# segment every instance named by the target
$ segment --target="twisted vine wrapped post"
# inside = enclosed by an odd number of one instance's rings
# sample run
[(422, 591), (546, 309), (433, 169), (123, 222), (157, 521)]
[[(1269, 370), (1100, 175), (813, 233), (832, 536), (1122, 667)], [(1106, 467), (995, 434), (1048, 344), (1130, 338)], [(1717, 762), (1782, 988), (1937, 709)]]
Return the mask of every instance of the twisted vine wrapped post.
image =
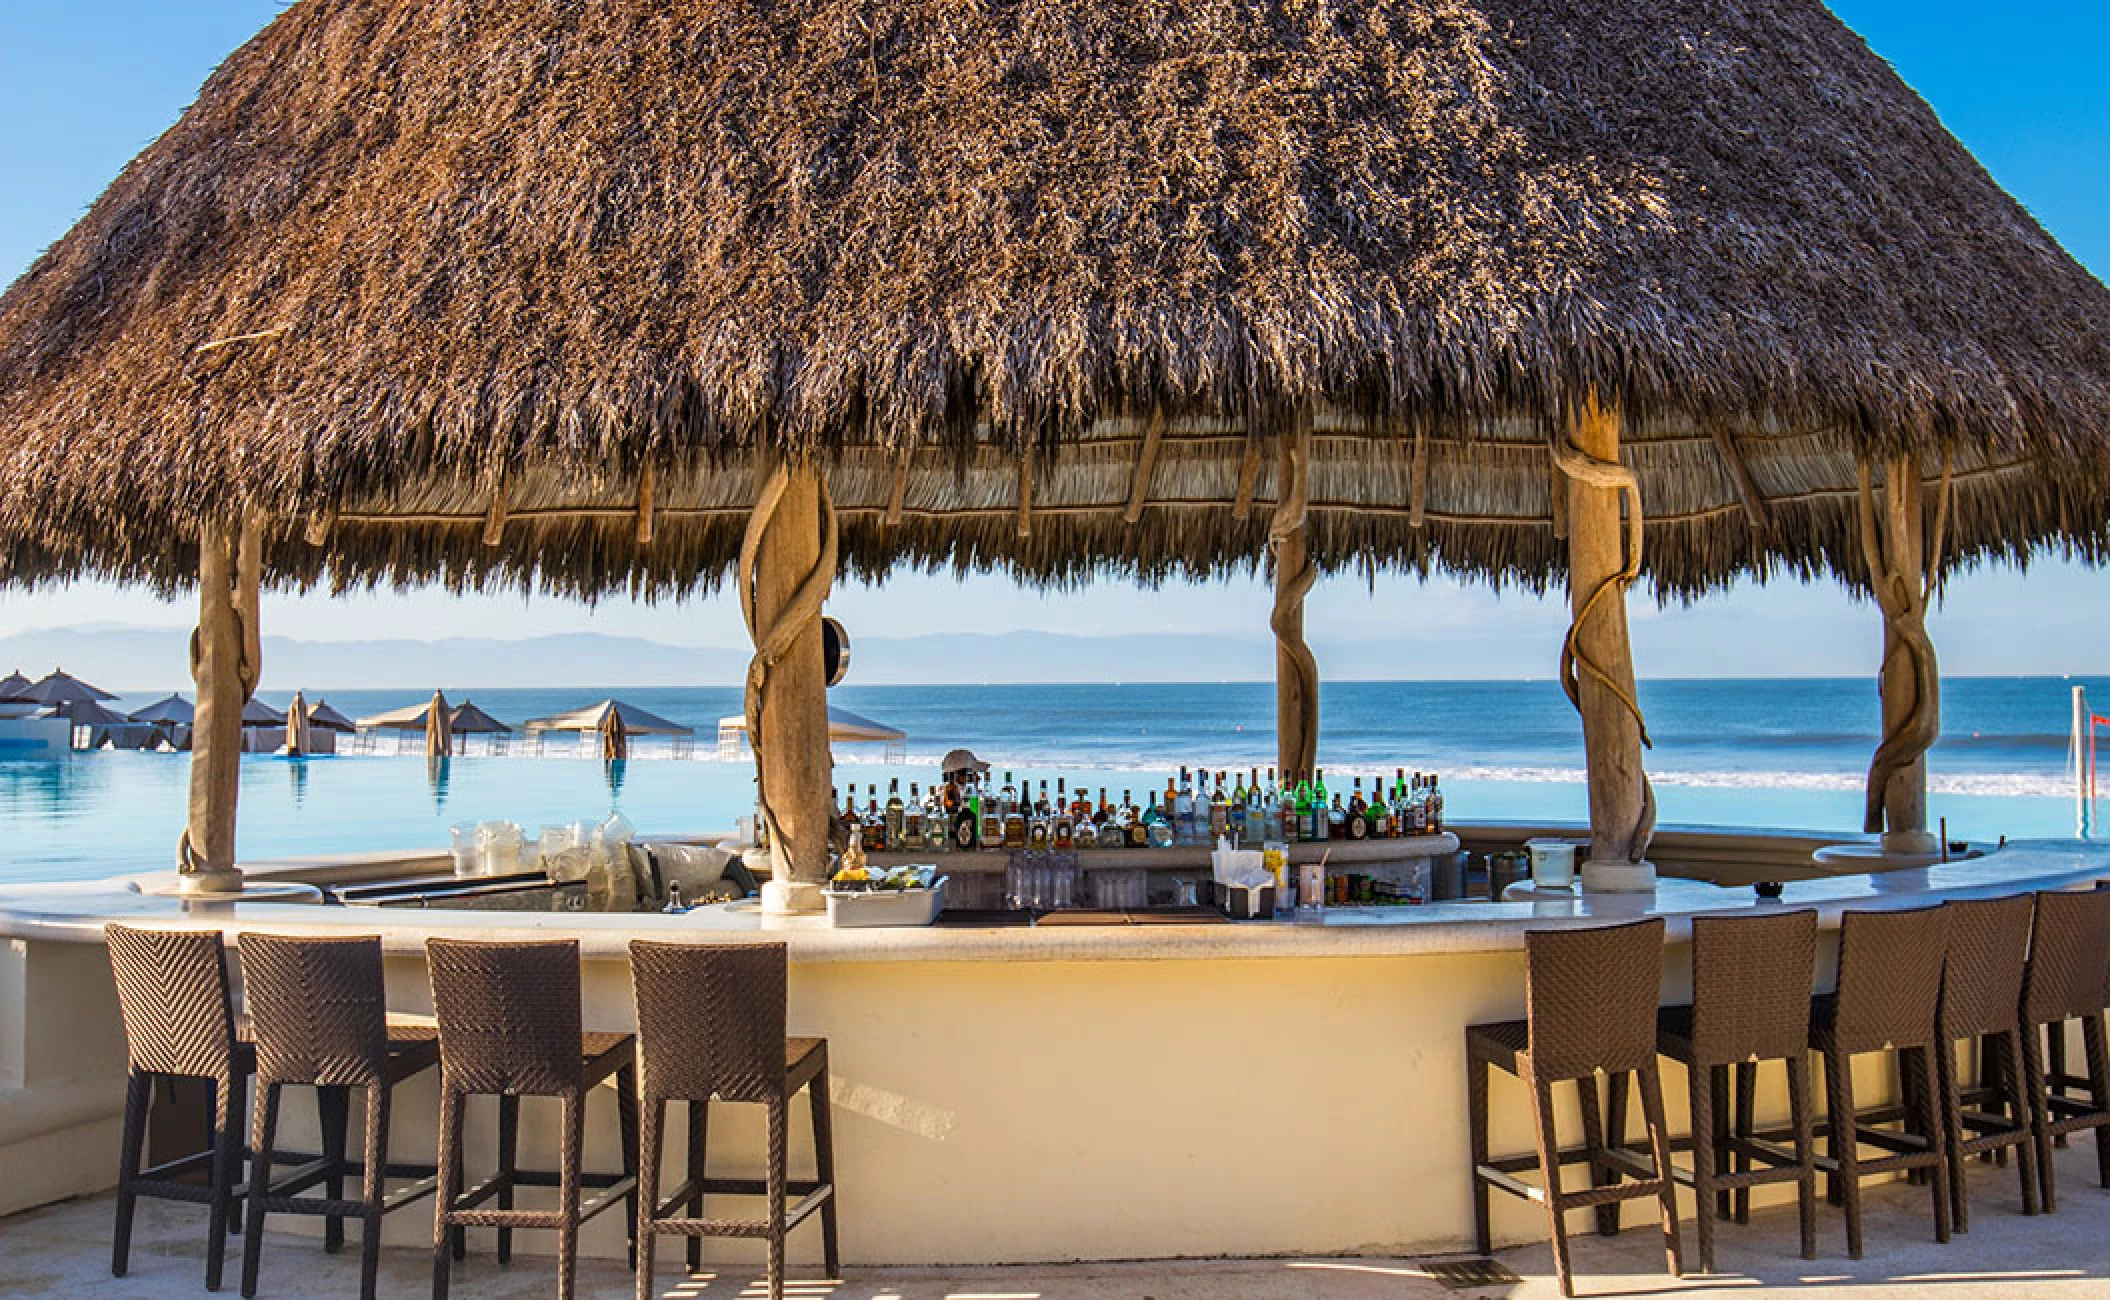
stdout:
[[(1566, 481), (1571, 624), (1562, 647), (1560, 673), (1564, 690), (1582, 718), (1586, 746), (1592, 831), (1591, 864), (1642, 864), (1655, 827), (1656, 801), (1641, 758), (1650, 741), (1638, 702), (1625, 611), (1626, 592), (1639, 575), (1643, 554), (1644, 516), (1637, 478), (1619, 461), (1620, 414), (1602, 406), (1594, 392), (1585, 397), (1566, 430), (1551, 440), (1552, 460)], [(1652, 886), (1652, 877), (1638, 870), (1626, 884), (1636, 888)], [(1591, 875), (1586, 867), (1585, 886), (1591, 888)]]
[(1942, 560), (1951, 499), (1951, 472), (1944, 463), (1931, 547), (1923, 531), (1922, 476), (1911, 457), (1894, 457), (1885, 464), (1879, 509), (1871, 464), (1864, 457), (1857, 465), (1858, 530), (1873, 595), (1884, 618), (1884, 650), (1880, 675), (1884, 735), (1871, 759), (1866, 788), (1864, 831), (1885, 834), (1887, 846), (1908, 852), (1929, 852), (1925, 756), (1940, 733), (1940, 679), (1936, 652), (1924, 625)]
[(203, 893), (240, 891), (242, 879), (235, 867), (235, 839), (242, 739), (242, 713), (260, 678), (261, 656), (258, 618), (262, 537), (256, 524), (246, 523), (236, 531), (211, 523), (200, 529), (200, 614), (189, 647), (197, 700), (193, 725), (188, 818), (177, 847), (177, 868), (185, 891)]
[(1277, 498), (1267, 540), (1274, 570), (1275, 598), (1269, 622), (1277, 643), (1277, 730), (1279, 763), (1284, 773), (1308, 773), (1315, 767), (1318, 741), (1318, 665), (1304, 635), (1304, 600), (1317, 581), (1317, 570), (1311, 558), (1308, 531), (1310, 409), (1300, 405), (1281, 441)]
[(758, 802), (771, 844), (774, 880), (802, 884), (822, 883), (828, 871), (829, 792), (832, 769), (826, 714), (822, 608), (838, 565), (838, 523), (824, 478), (815, 465), (779, 459), (767, 469), (743, 539), (736, 575), (742, 611), (755, 650), (746, 676), (744, 707), (748, 737), (755, 753)]

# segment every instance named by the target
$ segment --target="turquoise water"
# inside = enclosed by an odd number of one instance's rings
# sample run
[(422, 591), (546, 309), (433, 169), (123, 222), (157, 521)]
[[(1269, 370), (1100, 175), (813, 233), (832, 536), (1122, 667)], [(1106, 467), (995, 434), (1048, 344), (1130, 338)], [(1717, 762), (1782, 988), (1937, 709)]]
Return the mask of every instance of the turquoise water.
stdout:
[[(724, 828), (753, 807), (751, 765), (716, 761), (715, 721), (739, 708), (733, 689), (627, 689), (622, 698), (698, 728), (698, 741), (686, 759), (648, 745), (618, 770), (554, 744), (548, 757), (456, 757), (436, 781), (417, 756), (245, 757), (239, 845), (243, 858), (444, 846), (450, 824), (501, 817), (535, 826), (603, 816), (614, 806), (649, 833)], [(1265, 766), (1273, 746), (1271, 686), (1240, 684), (842, 688), (832, 696), (839, 705), (899, 725), (909, 732), (907, 764), (887, 767), (874, 747), (840, 748), (836, 778), (863, 785), (930, 781), (938, 754), (961, 743), (1021, 777), (1145, 793), (1180, 765)], [(1684, 682), (1648, 683), (1641, 694), (1657, 746), (1649, 757), (1665, 825), (1783, 826), (1845, 833), (1859, 830), (1862, 776), (1878, 727), (1873, 685), (1865, 682)], [(1454, 820), (1584, 820), (1580, 727), (1552, 683), (1330, 683), (1322, 693), (1322, 752), (1333, 787), (1399, 767), (1441, 770)], [(100, 751), (44, 761), (0, 761), (0, 880), (86, 878), (167, 866), (184, 819), (189, 756)], [(2072, 835), (2075, 812), (2064, 773), (2070, 684), (2061, 679), (1962, 679), (1945, 684), (1946, 738), (1930, 760), (1933, 814), (1969, 838)], [(602, 698), (607, 691), (493, 690), (447, 687), (511, 722)], [(320, 692), (353, 716), (412, 701), (415, 692)], [(2110, 680), (2095, 680), (2090, 694), (2110, 701)]]

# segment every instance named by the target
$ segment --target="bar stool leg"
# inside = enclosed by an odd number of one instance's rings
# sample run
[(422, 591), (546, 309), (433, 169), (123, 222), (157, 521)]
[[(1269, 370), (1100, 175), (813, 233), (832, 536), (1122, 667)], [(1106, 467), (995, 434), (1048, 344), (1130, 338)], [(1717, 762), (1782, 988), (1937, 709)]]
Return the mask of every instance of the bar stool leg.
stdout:
[(1468, 1119), (1476, 1253), (1485, 1256), (1492, 1254), (1490, 1188), (1478, 1171), (1489, 1161), (1489, 1102), (1490, 1064), (1469, 1054), (1467, 1062)]
[(1533, 1090), (1533, 1106), (1540, 1170), (1544, 1185), (1556, 1274), (1563, 1295), (1569, 1297), (1574, 1295), (1564, 1214), (1559, 1205), (1561, 1197), (1561, 1177), (1551, 1084), (1527, 1077), (1527, 1081)]
[(120, 1169), (116, 1195), (111, 1267), (112, 1277), (123, 1278), (128, 1271), (129, 1249), (137, 1197), (135, 1186), (141, 1167), (147, 1115), (151, 1099), (152, 1077), (143, 1071), (133, 1069), (128, 1071), (120, 1151)]
[[(515, 1209), (515, 1190), (513, 1181), (517, 1173), (517, 1159), (520, 1098), (516, 1095), (501, 1094), (498, 1099), (497, 1155), (499, 1175), (502, 1180), (497, 1195), (499, 1210), (508, 1211)], [(502, 1265), (510, 1263), (513, 1240), (512, 1229), (503, 1227), (497, 1229), (497, 1259)]]
[(653, 1300), (654, 1292), (653, 1276), (658, 1216), (661, 1144), (666, 1110), (666, 1100), (654, 1097), (647, 1100), (642, 1110), (638, 1149), (638, 1185), (641, 1198), (636, 1244), (636, 1300)]
[(634, 1180), (625, 1198), (626, 1227), (628, 1234), (628, 1264), (634, 1271), (637, 1266), (640, 1233), (639, 1212), (639, 1198), (636, 1181), (639, 1165), (639, 1120), (636, 1071), (625, 1067), (616, 1076), (617, 1102), (623, 1173)]
[[(1620, 1181), (1620, 1175), (1609, 1161), (1601, 1158), (1607, 1142), (1599, 1094), (1594, 1077), (1586, 1076), (1577, 1080), (1580, 1112), (1592, 1187), (1602, 1188)], [(1600, 1236), (1613, 1236), (1620, 1230), (1616, 1204), (1608, 1202), (1594, 1207), (1596, 1230)]]
[(443, 1083), (441, 1089), (434, 1222), (432, 1300), (447, 1300), (451, 1264), (456, 1255), (450, 1247), (458, 1242), (458, 1232), (449, 1221), (462, 1181), (460, 1146), (462, 1097)]
[(1650, 1139), (1655, 1175), (1659, 1185), (1658, 1195), (1668, 1271), (1674, 1277), (1681, 1276), (1683, 1271), (1678, 1226), (1678, 1210), (1670, 1154), (1670, 1140), (1658, 1067), (1654, 1058), (1649, 1058), (1637, 1072), (1644, 1115)]
[(817, 1180), (829, 1187), (828, 1198), (821, 1207), (821, 1214), (825, 1265), (830, 1281), (840, 1276), (837, 1209), (838, 1192), (836, 1188), (832, 1141), (832, 1095), (828, 1069), (824, 1065), (817, 1073), (807, 1093), (811, 1109), (816, 1158)]
[[(1715, 1155), (1710, 1167), (1719, 1173), (1733, 1131), (1734, 1112), (1730, 1084), (1730, 1070), (1723, 1065), (1704, 1068)], [(1712, 1193), (1717, 1218), (1733, 1220), (1736, 1213), (1733, 1190), (1723, 1187)], [(1700, 1138), (1700, 1130), (1695, 1120), (1694, 1137), (1696, 1148)]]
[(1714, 1182), (1719, 1125), (1728, 1118), (1716, 1115), (1713, 1102), (1719, 1067), (1693, 1065), (1688, 1068), (1688, 1084), (1692, 1146), (1699, 1269), (1702, 1274), (1714, 1274), (1714, 1243), (1717, 1196)]
[[(325, 1194), (330, 1200), (344, 1200), (344, 1179), (347, 1162), (349, 1088), (341, 1086), (326, 1086), (316, 1088), (319, 1125), (328, 1173), (325, 1182)], [(325, 1252), (332, 1254), (341, 1251), (344, 1239), (344, 1221), (342, 1215), (325, 1216)]]
[(2058, 1026), (2023, 1025), (2022, 1052), (2027, 1092), (2026, 1099), (2038, 1174), (2043, 1212), (2048, 1214), (2056, 1211), (2056, 1193), (2049, 1122), (2050, 1106), (2044, 1054), (2044, 1036), (2048, 1032), (2055, 1038), (2062, 1028)]
[(2024, 1136), (2014, 1147), (2021, 1185), (2021, 1192), (2025, 1215), (2036, 1215), (2041, 1212), (2039, 1175), (2036, 1163), (2036, 1145), (2032, 1133), (2030, 1096), (2023, 1066), (2022, 1031), (2018, 1029), (1998, 1035), (1998, 1057), (2007, 1104), (2006, 1109), (2011, 1121)]
[(1798, 1053), (1785, 1061), (1794, 1139), (1794, 1149), (1800, 1170), (1798, 1181), (1798, 1210), (1802, 1259), (1816, 1258), (1817, 1219), (1814, 1127), (1811, 1106), (1811, 1083), (1807, 1053)]
[(1856, 1260), (1862, 1259), (1861, 1191), (1858, 1164), (1858, 1137), (1850, 1059), (1840, 1052), (1828, 1051), (1823, 1055), (1828, 1097), (1829, 1150), (1837, 1167), (1835, 1182), (1838, 1201), (1844, 1209), (1849, 1257)]
[[(1758, 1066), (1756, 1062), (1745, 1062), (1734, 1066), (1736, 1104), (1735, 1131), (1747, 1135), (1756, 1131), (1755, 1100)], [(1741, 1225), (1749, 1225), (1751, 1194), (1749, 1187), (1738, 1188), (1735, 1195), (1736, 1221)], [(1732, 1154), (1731, 1167), (1737, 1173), (1748, 1172), (1754, 1168), (1752, 1161), (1740, 1152)]]
[(389, 1086), (382, 1082), (373, 1082), (366, 1087), (365, 1162), (362, 1191), (363, 1208), (361, 1246), (361, 1300), (375, 1300), (385, 1197), (390, 1104)]
[(252, 1148), (244, 1229), (241, 1295), (247, 1300), (256, 1295), (265, 1213), (262, 1202), (270, 1187), (272, 1159), (282, 1088), (276, 1083), (261, 1085), (253, 1118)]
[(788, 1098), (778, 1095), (768, 1100), (768, 1161), (766, 1186), (768, 1207), (768, 1300), (783, 1300), (784, 1290), (788, 1165)]
[(1943, 1040), (1934, 1047), (1934, 1061), (1940, 1104), (1940, 1129), (1947, 1147), (1946, 1162), (1948, 1169), (1950, 1215), (1955, 1233), (1968, 1233), (1967, 1158), (1962, 1151), (1967, 1135), (1963, 1129), (1954, 1045)]
[[(693, 1219), (702, 1218), (703, 1190), (707, 1158), (706, 1147), (709, 1113), (708, 1098), (691, 1100), (688, 1105), (687, 1165), (694, 1188), (685, 1208), (686, 1215)], [(687, 1237), (686, 1250), (687, 1266), (692, 1273), (701, 1268), (702, 1238), (694, 1235)]]
[(1952, 1236), (1950, 1170), (1950, 1159), (1938, 1094), (1932, 1047), (1920, 1047), (1908, 1051), (1922, 1104), (1919, 1113), (1919, 1122), (1937, 1159), (1931, 1167), (1931, 1184), (1937, 1243), (1947, 1243)]
[(580, 1178), (582, 1157), (584, 1096), (572, 1092), (561, 1098), (562, 1120), (559, 1185), (558, 1266), (557, 1300), (571, 1300), (574, 1293), (579, 1222)]
[[(2084, 1045), (2088, 1067), (2091, 1105), (2098, 1110), (2110, 1107), (2110, 1045), (2106, 1045), (2104, 1013), (2098, 1011), (2085, 1016), (2082, 1021)], [(2110, 1131), (2099, 1125), (2094, 1131), (2100, 1187), (2110, 1188)]]
[(206, 1265), (206, 1290), (217, 1291), (221, 1286), (242, 1131), (242, 1078), (230, 1075), (214, 1082), (216, 1126), (211, 1176), (209, 1222)]

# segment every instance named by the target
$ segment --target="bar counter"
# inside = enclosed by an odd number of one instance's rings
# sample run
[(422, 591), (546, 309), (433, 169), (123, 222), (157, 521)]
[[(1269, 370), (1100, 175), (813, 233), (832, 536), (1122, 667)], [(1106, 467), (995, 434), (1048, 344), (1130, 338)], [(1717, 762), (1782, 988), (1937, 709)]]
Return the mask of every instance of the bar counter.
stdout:
[[(1954, 898), (2087, 886), (2110, 875), (2110, 848), (2041, 840), (1930, 868), (1790, 881), (1781, 903), (1758, 903), (1749, 888), (1667, 878), (1655, 894), (1330, 910), (1305, 920), (1195, 925), (1009, 926), (850, 930), (723, 905), (674, 916), (323, 907), (283, 902), (198, 903), (151, 893), (155, 879), (0, 887), (0, 1034), (0, 1211), (108, 1185), (113, 1168), (123, 1055), (101, 936), (106, 921), (288, 933), (381, 933), (393, 1006), (409, 1016), (429, 1012), (421, 945), (434, 935), (510, 940), (570, 937), (582, 944), (588, 1028), (628, 1028), (634, 1022), (625, 960), (630, 938), (785, 942), (791, 954), (790, 1030), (831, 1039), (845, 1257), (854, 1263), (949, 1264), (1185, 1256), (1456, 1251), (1470, 1236), (1462, 1033), (1466, 1024), (1522, 1014), (1524, 935), (1532, 929), (1661, 915), (1668, 921), (1662, 996), (1679, 1001), (1689, 985), (1689, 919), (1694, 913), (1809, 906), (1834, 930), (1842, 909), (1914, 907)], [(712, 1122), (713, 1169), (752, 1170), (763, 1148), (758, 1116)], [(398, 1098), (398, 1152), (430, 1151), (433, 1101), (427, 1084)], [(1496, 1085), (1496, 1149), (1530, 1149), (1524, 1093)], [(1498, 1237), (1544, 1235), (1538, 1209), (1498, 1203)], [(590, 1110), (589, 1162), (614, 1160), (612, 1108)], [(430, 1227), (411, 1214), (389, 1224), (391, 1238), (415, 1245)], [(472, 1165), (488, 1154), (490, 1116), (472, 1115)], [(587, 1248), (620, 1251), (619, 1228), (604, 1219)], [(1671, 1072), (1672, 1125), (1683, 1125), (1683, 1078)], [(1886, 1087), (1871, 1059), (1868, 1097)], [(818, 1247), (794, 1234), (794, 1260)], [(1814, 983), (1831, 980), (1824, 954)]]

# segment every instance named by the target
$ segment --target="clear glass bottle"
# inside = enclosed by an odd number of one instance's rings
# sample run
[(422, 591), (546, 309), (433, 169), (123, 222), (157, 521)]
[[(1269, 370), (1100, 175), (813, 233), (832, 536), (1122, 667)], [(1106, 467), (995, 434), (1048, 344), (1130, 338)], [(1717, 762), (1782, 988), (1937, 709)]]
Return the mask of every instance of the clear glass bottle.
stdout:
[(885, 832), (888, 844), (898, 847), (903, 846), (906, 815), (905, 805), (900, 793), (898, 778), (890, 778), (889, 794), (884, 807)]
[(1180, 768), (1178, 787), (1173, 801), (1173, 817), (1176, 840), (1181, 843), (1193, 842), (1195, 821), (1194, 792), (1187, 767)]
[(901, 838), (904, 848), (911, 850), (923, 847), (925, 843), (923, 803), (918, 784), (912, 781), (908, 798), (903, 808)]

